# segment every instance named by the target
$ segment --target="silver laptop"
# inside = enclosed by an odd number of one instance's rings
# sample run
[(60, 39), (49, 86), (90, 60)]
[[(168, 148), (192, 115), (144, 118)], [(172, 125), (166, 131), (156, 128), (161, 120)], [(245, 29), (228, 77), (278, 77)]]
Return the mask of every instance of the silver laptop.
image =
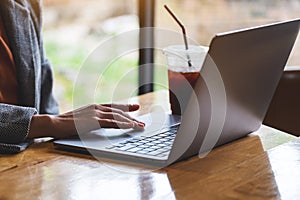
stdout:
[(150, 113), (139, 118), (146, 123), (145, 131), (107, 129), (99, 129), (79, 137), (55, 140), (54, 145), (59, 149), (80, 152), (87, 152), (97, 156), (161, 166), (166, 166), (178, 161), (188, 158), (197, 154), (204, 156), (215, 147), (235, 140), (257, 130), (262, 122), (298, 34), (300, 19), (218, 34), (212, 39), (209, 50), (201, 70), (201, 76), (197, 81), (186, 108), (182, 116), (170, 115), (160, 112)]

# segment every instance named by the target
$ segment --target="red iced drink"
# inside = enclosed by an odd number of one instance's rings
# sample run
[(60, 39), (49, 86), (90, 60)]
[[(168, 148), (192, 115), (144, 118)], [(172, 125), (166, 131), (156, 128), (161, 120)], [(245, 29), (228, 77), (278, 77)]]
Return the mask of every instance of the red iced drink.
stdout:
[(199, 72), (176, 72), (169, 69), (168, 71), (169, 85), (169, 97), (171, 108), (172, 114), (174, 114), (181, 115), (185, 108), (187, 104), (194, 86), (200, 74)]
[(169, 93), (170, 103), (172, 114), (176, 114), (181, 115), (185, 109), (188, 102), (194, 86), (200, 74), (200, 70), (207, 53), (208, 48), (203, 46), (195, 46), (191, 45), (188, 50), (182, 45), (174, 45), (168, 47), (164, 49), (164, 53), (167, 59), (168, 74), (169, 84)]

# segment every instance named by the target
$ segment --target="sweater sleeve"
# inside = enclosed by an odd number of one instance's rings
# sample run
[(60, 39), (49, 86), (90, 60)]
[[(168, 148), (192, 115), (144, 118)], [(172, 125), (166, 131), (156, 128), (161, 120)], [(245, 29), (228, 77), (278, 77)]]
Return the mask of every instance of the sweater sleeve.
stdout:
[(26, 140), (29, 130), (29, 128), (32, 116), (37, 113), (36, 109), (34, 108), (18, 106), (5, 104), (0, 103), (0, 153), (6, 153), (10, 152), (12, 153), (22, 151), (24, 147), (32, 141)]
[[(25, 98), (28, 92), (36, 91), (35, 97), (20, 103), (22, 105), (36, 106), (36, 108), (30, 107), (10, 105), (0, 103), (0, 153), (15, 153), (24, 150), (31, 142), (27, 137), (32, 116), (36, 114), (58, 114), (59, 108), (53, 94), (53, 76), (51, 66), (47, 59), (46, 59), (42, 37), (42, 25), (41, 2), (37, 0), (30, 0), (26, 1), (15, 2), (17, 6), (22, 8), (22, 12), (27, 11), (31, 15), (25, 16), (29, 18), (31, 34), (19, 35), (22, 36), (31, 36), (30, 42), (31, 47), (34, 51), (34, 55), (24, 54), (24, 55), (28, 62), (28, 67), (34, 67), (33, 64), (36, 64), (35, 68), (38, 73), (31, 73), (28, 77), (23, 77), (23, 73), (19, 73), (23, 84), (25, 84), (29, 77), (29, 81), (35, 81), (35, 90), (29, 86), (24, 88), (27, 90), (22, 90), (21, 96)], [(21, 40), (15, 40), (14, 46), (22, 45)], [(11, 29), (23, 28), (18, 25), (10, 28)], [(24, 66), (18, 65), (24, 71), (28, 70)], [(31, 62), (31, 55), (36, 62)], [(16, 51), (15, 54), (19, 56), (20, 51)], [(6, 13), (12, 12), (6, 10)], [(18, 15), (15, 12), (13, 16)], [(34, 74), (35, 77), (31, 76)]]

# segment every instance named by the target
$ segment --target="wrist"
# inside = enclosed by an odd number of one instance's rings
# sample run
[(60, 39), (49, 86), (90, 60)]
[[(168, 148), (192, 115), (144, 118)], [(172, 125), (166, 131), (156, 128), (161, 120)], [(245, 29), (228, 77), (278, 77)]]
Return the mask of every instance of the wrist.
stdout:
[(31, 120), (28, 134), (28, 138), (48, 137), (53, 137), (54, 130), (53, 129), (53, 116), (49, 115), (34, 115)]

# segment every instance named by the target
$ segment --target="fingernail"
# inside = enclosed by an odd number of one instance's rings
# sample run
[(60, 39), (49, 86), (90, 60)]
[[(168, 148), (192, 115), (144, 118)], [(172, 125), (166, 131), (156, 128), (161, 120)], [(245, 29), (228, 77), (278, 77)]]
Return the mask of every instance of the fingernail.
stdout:
[(145, 124), (141, 122), (138, 122), (138, 126), (143, 127), (145, 126)]
[(145, 123), (140, 121), (136, 121), (140, 124), (146, 125), (145, 124)]

